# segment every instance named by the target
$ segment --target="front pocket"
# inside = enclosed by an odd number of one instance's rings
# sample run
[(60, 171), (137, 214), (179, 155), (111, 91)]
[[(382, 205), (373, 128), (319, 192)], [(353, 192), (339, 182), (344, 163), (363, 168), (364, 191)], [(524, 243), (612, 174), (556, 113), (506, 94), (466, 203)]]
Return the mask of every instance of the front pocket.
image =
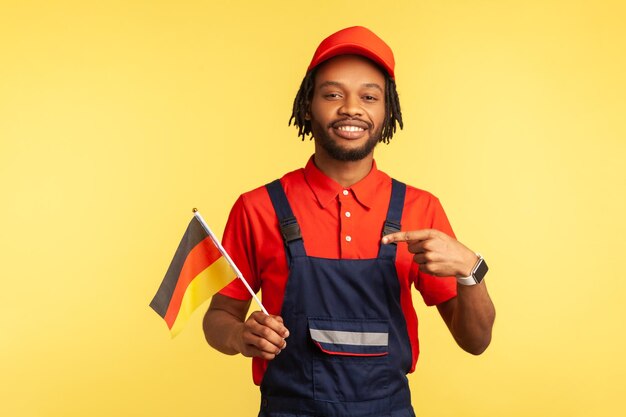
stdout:
[(386, 397), (389, 377), (388, 338), (388, 322), (380, 320), (345, 320), (308, 318), (311, 341), (319, 348), (313, 359), (313, 373), (314, 395), (317, 400), (337, 402), (356, 401), (364, 401)]
[(309, 330), (311, 339), (323, 352), (333, 355), (356, 356), (383, 356), (388, 354), (388, 325), (387, 321), (319, 319), (315, 319), (309, 318)]

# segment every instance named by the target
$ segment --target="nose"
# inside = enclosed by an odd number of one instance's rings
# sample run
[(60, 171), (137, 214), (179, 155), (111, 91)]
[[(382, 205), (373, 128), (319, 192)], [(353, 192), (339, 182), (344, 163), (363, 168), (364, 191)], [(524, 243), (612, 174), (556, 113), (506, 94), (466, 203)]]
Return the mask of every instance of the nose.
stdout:
[(338, 110), (339, 114), (352, 117), (358, 116), (362, 116), (362, 109), (360, 105), (359, 97), (353, 95), (349, 95), (345, 97), (345, 98), (341, 106)]

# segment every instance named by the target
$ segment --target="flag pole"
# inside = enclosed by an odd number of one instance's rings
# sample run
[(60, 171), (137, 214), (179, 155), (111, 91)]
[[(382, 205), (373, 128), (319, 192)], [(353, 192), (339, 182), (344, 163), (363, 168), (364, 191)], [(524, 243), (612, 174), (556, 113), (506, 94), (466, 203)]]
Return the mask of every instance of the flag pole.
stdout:
[(242, 274), (212, 231), (199, 212), (197, 208), (193, 208), (194, 215), (208, 234), (213, 242), (236, 274), (239, 279), (241, 280), (252, 297), (260, 307), (264, 314), (269, 315), (269, 314), (248, 283)]

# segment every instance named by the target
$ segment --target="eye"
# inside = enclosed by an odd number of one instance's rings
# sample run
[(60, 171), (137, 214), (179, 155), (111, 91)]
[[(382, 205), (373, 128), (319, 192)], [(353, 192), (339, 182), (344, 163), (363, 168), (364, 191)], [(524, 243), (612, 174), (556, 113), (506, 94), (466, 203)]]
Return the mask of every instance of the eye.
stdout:
[(340, 94), (335, 92), (330, 92), (332, 93), (328, 93), (324, 94), (324, 98), (332, 100), (335, 99), (341, 98), (341, 96)]
[(378, 100), (379, 99), (375, 96), (371, 95), (364, 95), (363, 98), (364, 101), (370, 102), (374, 102)]

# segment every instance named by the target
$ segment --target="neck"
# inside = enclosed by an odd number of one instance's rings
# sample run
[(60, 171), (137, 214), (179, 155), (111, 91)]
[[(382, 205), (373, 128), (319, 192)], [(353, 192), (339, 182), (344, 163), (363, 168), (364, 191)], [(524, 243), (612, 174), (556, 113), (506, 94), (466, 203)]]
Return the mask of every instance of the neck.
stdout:
[(361, 180), (368, 175), (371, 170), (373, 162), (373, 152), (361, 160), (357, 161), (339, 161), (332, 158), (322, 150), (316, 148), (314, 159), (315, 165), (326, 175), (344, 187), (350, 187)]

